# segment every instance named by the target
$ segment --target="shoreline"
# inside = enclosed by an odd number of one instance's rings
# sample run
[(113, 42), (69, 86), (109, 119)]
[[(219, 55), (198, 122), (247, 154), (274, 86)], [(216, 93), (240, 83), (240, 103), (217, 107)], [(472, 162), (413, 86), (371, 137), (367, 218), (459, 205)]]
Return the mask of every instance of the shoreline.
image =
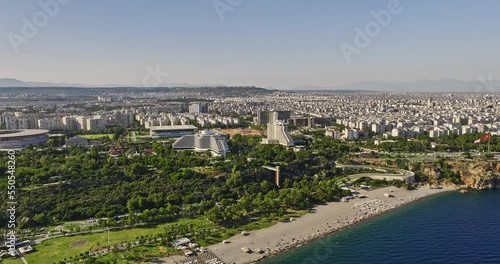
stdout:
[[(300, 247), (315, 241), (319, 239), (322, 239), (339, 231), (347, 229), (356, 225), (364, 222), (369, 221), (377, 217), (391, 212), (397, 209), (403, 208), (403, 207), (419, 201), (434, 195), (451, 191), (458, 190), (457, 188), (452, 187), (448, 188), (444, 188), (440, 191), (428, 194), (400, 204), (394, 207), (384, 210), (378, 212), (368, 216), (361, 219), (354, 220), (354, 222), (349, 223), (332, 231), (320, 234), (319, 236), (311, 238), (311, 239), (298, 244), (293, 247), (291, 247), (280, 252), (275, 253), (266, 255), (259, 261), (275, 257), (277, 257), (282, 254), (291, 252)], [(240, 264), (252, 263), (256, 263), (254, 262), (246, 262)]]
[[(435, 194), (456, 190), (458, 188), (446, 186), (441, 189), (432, 189), (422, 186), (417, 189), (408, 191), (394, 187), (384, 187), (379, 189), (358, 191), (367, 198), (362, 199), (357, 198), (348, 202), (333, 202), (315, 207), (316, 212), (309, 213), (290, 222), (281, 222), (267, 228), (251, 231), (247, 237), (239, 234), (227, 239), (230, 243), (226, 244), (218, 243), (207, 247), (226, 263), (247, 264), (278, 255), (295, 249), (305, 244), (313, 241), (372, 218)], [(248, 246), (254, 253), (244, 253), (240, 248)], [(395, 197), (386, 197), (387, 192)], [(260, 249), (265, 253), (260, 254), (256, 252)]]

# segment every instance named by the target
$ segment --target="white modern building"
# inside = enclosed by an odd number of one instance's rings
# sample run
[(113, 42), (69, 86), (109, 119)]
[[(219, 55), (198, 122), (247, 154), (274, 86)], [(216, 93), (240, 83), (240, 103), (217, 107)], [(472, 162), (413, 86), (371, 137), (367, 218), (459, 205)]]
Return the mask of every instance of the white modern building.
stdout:
[(200, 103), (196, 102), (198, 103), (191, 103), (189, 106), (189, 112), (192, 113), (207, 113), (208, 111), (208, 104), (206, 103)]
[(345, 130), (344, 128), (344, 134), (346, 139), (358, 139), (359, 137), (359, 131), (356, 129), (350, 129), (346, 128)]
[(38, 119), (37, 121), (38, 127), (39, 129), (52, 130), (60, 130), (64, 128), (64, 125), (61, 118), (59, 117), (56, 117), (52, 118), (48, 118)]
[(226, 135), (212, 130), (204, 130), (195, 135), (185, 135), (175, 141), (172, 146), (176, 150), (191, 150), (203, 152), (204, 151), (210, 151), (213, 156), (221, 156), (225, 158), (227, 153), (229, 152), (229, 148), (227, 143), (227, 139)]
[(134, 115), (133, 113), (128, 111), (128, 110), (123, 109), (119, 111), (117, 110), (116, 109), (113, 113), (114, 117), (114, 123), (122, 127), (127, 127), (133, 123), (134, 119)]
[(31, 116), (26, 116), (20, 113), (16, 113), (15, 115), (5, 115), (1, 116), (0, 121), (0, 127), (5, 127), (5, 128), (10, 130), (21, 129), (35, 129), (37, 126), (36, 118), (35, 118)]
[(62, 122), (65, 130), (72, 130), (81, 129), (81, 126), (79, 122), (78, 122), (76, 117), (72, 116), (65, 116), (62, 118)]
[(105, 120), (101, 118), (89, 118), (91, 119), (87, 119), (86, 122), (87, 123), (86, 130), (104, 130), (105, 128)]
[(294, 146), (294, 141), (291, 137), (288, 131), (288, 124), (284, 121), (277, 120), (278, 113), (274, 112), (273, 115), (273, 119), (267, 125), (267, 138), (263, 139), (262, 144), (280, 144), (285, 146), (290, 147)]

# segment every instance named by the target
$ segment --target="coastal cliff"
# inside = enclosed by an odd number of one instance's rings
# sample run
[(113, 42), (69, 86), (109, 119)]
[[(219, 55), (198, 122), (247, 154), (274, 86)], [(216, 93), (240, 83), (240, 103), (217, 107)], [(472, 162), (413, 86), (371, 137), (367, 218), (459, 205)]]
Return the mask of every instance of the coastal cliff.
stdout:
[[(445, 162), (445, 165), (451, 173), (457, 177), (461, 182), (463, 187), (481, 190), (488, 189), (500, 189), (500, 163), (493, 161), (465, 160), (453, 160)], [(437, 183), (454, 185), (454, 183), (445, 177), (444, 168), (438, 163), (431, 163), (427, 164), (421, 164), (417, 172), (418, 174), (426, 177), (430, 182)]]
[(464, 185), (468, 188), (472, 188), (481, 190), (486, 189), (500, 189), (500, 163), (493, 161), (450, 161), (449, 163), (453, 172), (459, 173), (459, 174)]
[(417, 162), (400, 159), (374, 158), (366, 157), (351, 157), (345, 161), (346, 164), (363, 165), (369, 165), (397, 169), (402, 169), (401, 165), (407, 165), (407, 169), (415, 173), (419, 182), (434, 184), (459, 186), (467, 188), (471, 188), (480, 190), (489, 189), (500, 189), (500, 163), (497, 161), (488, 161), (476, 159), (442, 160), (431, 162)]
[(420, 175), (422, 175), (428, 178), (428, 180), (433, 181), (437, 181), (442, 180), (443, 176), (441, 172), (441, 165), (439, 164), (434, 163), (430, 163), (428, 164), (422, 164), (418, 167), (414, 164), (409, 164), (409, 169), (415, 172)]

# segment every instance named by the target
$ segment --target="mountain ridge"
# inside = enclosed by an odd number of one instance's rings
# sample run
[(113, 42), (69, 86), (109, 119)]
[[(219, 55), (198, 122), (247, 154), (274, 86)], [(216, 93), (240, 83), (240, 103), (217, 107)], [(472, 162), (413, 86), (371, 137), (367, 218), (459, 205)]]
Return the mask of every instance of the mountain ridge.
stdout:
[[(500, 93), (500, 81), (493, 80), (477, 81), (464, 81), (456, 79), (440, 79), (438, 80), (421, 80), (410, 82), (388, 82), (374, 81), (358, 82), (344, 85), (326, 86), (303, 85), (285, 89), (278, 89), (285, 91), (348, 91), (387, 92), (442, 93), (460, 92), (467, 93)], [(115, 84), (99, 85), (85, 85), (77, 83), (62, 83), (40, 82), (27, 82), (12, 78), (0, 78), (0, 88), (14, 88), (18, 87), (29, 88), (43, 87), (86, 88), (138, 88), (142, 86), (135, 86)], [(186, 83), (163, 83), (158, 85), (146, 88), (165, 87), (234, 87), (236, 86), (220, 84), (198, 84), (198, 85)], [(268, 88), (266, 89), (276, 90), (276, 88)]]

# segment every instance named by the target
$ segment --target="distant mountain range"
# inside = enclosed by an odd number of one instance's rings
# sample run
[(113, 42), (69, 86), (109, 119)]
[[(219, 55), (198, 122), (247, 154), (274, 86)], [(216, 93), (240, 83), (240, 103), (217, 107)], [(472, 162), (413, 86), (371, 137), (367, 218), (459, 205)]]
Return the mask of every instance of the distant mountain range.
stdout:
[[(305, 91), (364, 91), (393, 92), (411, 92), (434, 93), (467, 92), (492, 93), (500, 93), (500, 81), (489, 80), (479, 81), (465, 81), (454, 79), (443, 79), (439, 80), (423, 80), (411, 82), (361, 82), (338, 86), (297, 86), (287, 90), (292, 91), (296, 90)], [(141, 87), (116, 84), (112, 84), (95, 86), (84, 85), (75, 83), (60, 83), (38, 82), (27, 82), (16, 79), (8, 78), (0, 78), (0, 88), (11, 87), (63, 87), (98, 88), (121, 87)], [(203, 84), (173, 83), (164, 83), (156, 86), (163, 87), (193, 87), (216, 86), (227, 86), (222, 84)]]
[[(62, 83), (40, 82), (30, 82), (22, 81), (17, 79), (9, 78), (0, 78), (0, 88), (4, 88), (9, 87), (9, 88), (18, 87), (68, 87), (91, 88), (101, 88), (124, 87), (141, 87), (141, 85), (132, 86), (132, 85), (115, 84), (95, 85), (85, 85), (77, 83)], [(223, 84), (199, 84), (177, 83), (162, 83), (154, 86), (157, 87), (193, 87), (216, 86), (227, 86)]]
[(39, 82), (27, 82), (16, 79), (10, 78), (0, 78), (0, 87), (84, 87), (84, 85), (73, 83), (72, 84), (66, 83), (61, 83)]
[(460, 92), (469, 93), (473, 92), (484, 93), (500, 93), (500, 81), (489, 80), (485, 79), (483, 82), (479, 81), (465, 81), (454, 79), (442, 79), (440, 80), (423, 80), (411, 82), (363, 82), (355, 83), (339, 86), (326, 87), (316, 86), (298, 86), (291, 89), (294, 90), (314, 91), (337, 90), (355, 90), (368, 91), (391, 92), (411, 92), (434, 93), (441, 93)]

